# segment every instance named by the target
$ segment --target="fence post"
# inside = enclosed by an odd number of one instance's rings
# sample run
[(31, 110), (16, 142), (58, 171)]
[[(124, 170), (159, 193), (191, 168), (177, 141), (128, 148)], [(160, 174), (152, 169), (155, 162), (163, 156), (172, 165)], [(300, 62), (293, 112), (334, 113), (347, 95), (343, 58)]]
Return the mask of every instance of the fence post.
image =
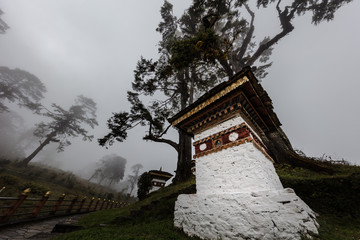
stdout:
[(87, 197), (85, 196), (80, 203), (79, 207), (77, 211), (77, 212), (81, 212), (82, 206), (84, 205), (84, 201), (85, 202)]
[(17, 208), (23, 203), (26, 198), (27, 198), (28, 194), (31, 190), (29, 187), (28, 189), (24, 190), (19, 196), (17, 200), (14, 200), (11, 204), (10, 208), (5, 211), (4, 215), (0, 220), (1, 223), (8, 221), (12, 215), (16, 212)]
[(93, 202), (95, 198), (93, 196), (86, 210), (86, 212), (89, 212)]
[(59, 198), (55, 205), (53, 207), (50, 213), (52, 215), (54, 215), (58, 209), (65, 198), (66, 195), (64, 194), (62, 194)]
[(100, 199), (99, 197), (94, 207), (93, 211), (96, 211), (98, 205), (100, 201)]
[(66, 212), (67, 213), (71, 213), (72, 209), (77, 201), (78, 197), (77, 195), (72, 201), (70, 205), (69, 206), (69, 207)]
[(105, 202), (107, 200), (105, 199), (104, 199), (101, 205), (99, 210), (102, 210)]
[(48, 200), (50, 195), (50, 191), (46, 192), (45, 194), (39, 202), (37, 206), (35, 207), (30, 215), (30, 217), (36, 217), (39, 213), (41, 209), (45, 204), (47, 200)]

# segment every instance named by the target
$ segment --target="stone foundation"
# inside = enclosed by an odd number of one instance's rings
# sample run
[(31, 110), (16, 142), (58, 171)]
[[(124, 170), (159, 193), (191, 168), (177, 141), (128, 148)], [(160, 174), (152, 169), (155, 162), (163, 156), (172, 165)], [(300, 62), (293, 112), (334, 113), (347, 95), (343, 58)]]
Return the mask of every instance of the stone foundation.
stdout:
[(288, 188), (282, 190), (229, 194), (220, 194), (206, 195), (200, 194), (184, 195), (180, 195), (177, 200), (175, 206), (174, 224), (190, 236), (198, 236), (203, 239), (218, 240), (235, 239), (240, 240), (244, 239), (263, 240), (300, 240), (302, 236), (310, 236), (318, 233), (317, 229), (318, 225), (315, 218), (315, 213), (295, 194), (293, 190)]

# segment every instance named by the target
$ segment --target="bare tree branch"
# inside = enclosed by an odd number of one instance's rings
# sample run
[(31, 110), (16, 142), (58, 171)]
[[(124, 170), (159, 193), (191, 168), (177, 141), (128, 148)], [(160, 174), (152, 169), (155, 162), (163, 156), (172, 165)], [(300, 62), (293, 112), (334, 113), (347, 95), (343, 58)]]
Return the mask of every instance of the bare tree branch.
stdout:
[(237, 59), (240, 60), (243, 58), (244, 58), (244, 54), (245, 54), (249, 44), (252, 38), (254, 31), (254, 21), (255, 15), (253, 11), (251, 11), (251, 10), (247, 4), (245, 3), (244, 5), (247, 11), (251, 17), (250, 26), (249, 30), (246, 35), (242, 44), (239, 52), (237, 56)]
[(276, 8), (278, 12), (279, 17), (281, 26), (283, 30), (267, 42), (260, 45), (256, 51), (252, 56), (247, 62), (246, 64), (251, 66), (252, 65), (253, 65), (256, 60), (262, 55), (264, 51), (268, 49), (289, 33), (294, 29), (294, 27), (291, 22), (292, 19), (296, 10), (299, 5), (295, 6), (289, 14), (287, 6), (283, 11), (281, 11), (279, 6), (281, 2), (281, 0), (279, 0), (276, 6)]
[(159, 138), (151, 134), (149, 134), (142, 138), (145, 140), (150, 140), (156, 142), (165, 143), (173, 147), (177, 152), (179, 151), (179, 147), (178, 144), (171, 140), (167, 139)]

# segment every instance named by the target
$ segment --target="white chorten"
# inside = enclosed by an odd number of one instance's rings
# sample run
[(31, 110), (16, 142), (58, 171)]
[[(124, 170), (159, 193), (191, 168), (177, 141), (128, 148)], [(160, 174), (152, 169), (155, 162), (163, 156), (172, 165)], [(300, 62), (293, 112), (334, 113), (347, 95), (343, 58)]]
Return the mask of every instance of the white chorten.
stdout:
[(181, 228), (189, 235), (195, 235), (205, 239), (245, 239), (278, 240), (283, 239), (300, 240), (302, 236), (310, 236), (318, 233), (318, 225), (315, 218), (315, 213), (296, 195), (292, 189), (284, 189), (274, 168), (272, 159), (262, 141), (265, 131), (280, 127), (280, 123), (272, 109), (271, 101), (257, 81), (249, 68), (246, 68), (232, 79), (216, 87), (187, 108), (170, 119), (173, 126), (194, 136), (194, 141), (196, 165), (196, 178), (197, 194), (179, 195), (175, 205), (174, 220), (174, 226)]

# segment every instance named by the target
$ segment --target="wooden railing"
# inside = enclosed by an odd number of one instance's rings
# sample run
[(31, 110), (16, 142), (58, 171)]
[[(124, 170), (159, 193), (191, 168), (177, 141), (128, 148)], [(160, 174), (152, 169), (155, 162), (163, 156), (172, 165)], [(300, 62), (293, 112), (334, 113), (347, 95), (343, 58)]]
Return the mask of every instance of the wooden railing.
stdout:
[[(46, 218), (56, 216), (62, 216), (74, 214), (85, 213), (102, 210), (122, 207), (128, 205), (126, 203), (97, 198), (99, 199), (91, 198), (88, 202), (86, 197), (83, 198), (75, 197), (71, 199), (66, 199), (66, 195), (62, 194), (58, 199), (49, 199), (50, 195), (50, 192), (45, 193), (42, 198), (28, 198), (31, 189), (26, 189), (17, 197), (0, 197), (0, 226), (20, 222), (33, 221), (31, 220)], [(0, 191), (0, 194), (5, 188), (4, 186)]]

